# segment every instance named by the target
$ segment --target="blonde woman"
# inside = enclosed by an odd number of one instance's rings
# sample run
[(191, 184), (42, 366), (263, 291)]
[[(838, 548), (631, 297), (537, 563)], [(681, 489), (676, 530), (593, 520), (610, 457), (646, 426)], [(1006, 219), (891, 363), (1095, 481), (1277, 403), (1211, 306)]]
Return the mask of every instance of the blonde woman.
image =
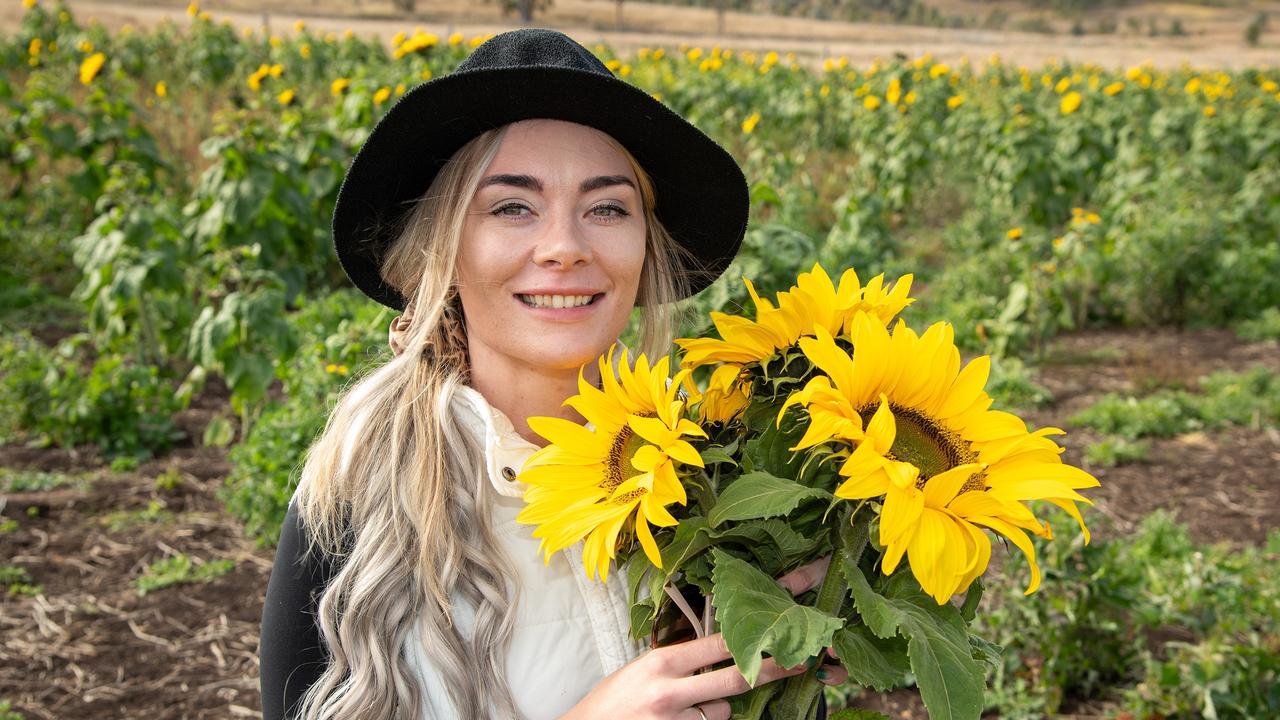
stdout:
[[(748, 689), (735, 667), (700, 671), (729, 657), (720, 635), (650, 650), (630, 639), (625, 581), (589, 581), (573, 548), (543, 564), (529, 528), (513, 521), (523, 504), (516, 472), (543, 441), (526, 425), (530, 415), (582, 419), (561, 403), (574, 393), (580, 366), (597, 383), (595, 359), (616, 342), (636, 305), (645, 312), (644, 343), (660, 355), (671, 340), (670, 304), (704, 287), (723, 271), (738, 248), (748, 219), (745, 180), (733, 159), (702, 133), (643, 92), (615, 78), (589, 51), (558, 32), (525, 29), (497, 36), (478, 48), (456, 72), (413, 89), (379, 122), (349, 168), (334, 213), (335, 248), (347, 274), (371, 298), (405, 312), (390, 328), (393, 356), (346, 391), (310, 451), (281, 536), (262, 619), (261, 666), (264, 719), (455, 718), (727, 720), (729, 697)], [(804, 567), (781, 580), (796, 593), (815, 585), (823, 568)], [(798, 674), (766, 661), (762, 682)], [(831, 667), (829, 682), (844, 680), (843, 669)]]

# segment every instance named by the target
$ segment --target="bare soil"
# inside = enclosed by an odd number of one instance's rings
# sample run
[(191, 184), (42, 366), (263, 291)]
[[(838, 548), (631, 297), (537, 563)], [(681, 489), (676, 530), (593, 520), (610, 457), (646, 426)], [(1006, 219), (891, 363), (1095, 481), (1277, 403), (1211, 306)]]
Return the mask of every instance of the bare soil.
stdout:
[[(1280, 2), (1270, 0), (1224, 3), (1224, 7), (1170, 2), (1128, 2), (1118, 9), (1097, 10), (1080, 16), (1085, 29), (1096, 29), (1102, 21), (1116, 24), (1116, 33), (1074, 36), (1069, 31), (1074, 19), (1052, 13), (1031, 2), (975, 0), (939, 0), (930, 3), (946, 15), (980, 21), (997, 9), (1007, 15), (1004, 29), (952, 29), (870, 22), (843, 22), (726, 11), (721, 22), (713, 9), (631, 1), (623, 3), (620, 23), (615, 0), (555, 0), (532, 24), (560, 29), (586, 45), (602, 42), (625, 54), (645, 46), (719, 46), (744, 50), (794, 52), (799, 62), (816, 65), (826, 57), (846, 56), (858, 67), (901, 54), (913, 57), (929, 53), (941, 61), (985, 63), (994, 52), (1007, 62), (1036, 66), (1059, 59), (1115, 68), (1149, 61), (1160, 67), (1175, 68), (1185, 64), (1208, 68), (1272, 67), (1280, 50)], [(499, 3), (468, 0), (419, 0), (416, 14), (399, 14), (388, 0), (209, 0), (198, 3), (218, 21), (283, 35), (293, 33), (298, 20), (315, 32), (352, 32), (389, 40), (395, 33), (419, 27), (444, 36), (456, 31), (472, 37), (520, 27), (515, 18), (502, 15)], [(124, 0), (66, 0), (81, 22), (98, 21), (110, 28), (150, 26), (167, 20), (187, 24), (187, 0), (128, 2)], [(1274, 18), (1255, 48), (1244, 41), (1244, 29), (1259, 11)], [(0, 28), (15, 28), (23, 12), (20, 3), (0, 4)], [(1151, 21), (1167, 31), (1177, 19), (1186, 35), (1148, 34)], [(1053, 31), (1048, 33), (1014, 30), (1032, 20)], [(1128, 18), (1140, 23), (1138, 32), (1129, 28)]]
[[(128, 473), (111, 473), (94, 451), (0, 445), (0, 467), (84, 475), (84, 483), (35, 492), (10, 493), (0, 498), (0, 513), (18, 529), (0, 534), (0, 558), (25, 570), (41, 589), (37, 595), (0, 595), (0, 696), (27, 718), (227, 718), (259, 716), (256, 655), (259, 617), (274, 552), (244, 539), (240, 523), (226, 515), (215, 494), (230, 469), (224, 450), (185, 445)], [(1092, 516), (1105, 515), (1108, 532), (1123, 534), (1157, 507), (1173, 510), (1197, 540), (1259, 545), (1280, 522), (1280, 432), (1238, 427), (1225, 432), (1199, 433), (1154, 443), (1150, 463), (1091, 469), (1102, 482)], [(1035, 424), (1059, 423), (1108, 391), (1131, 392), (1158, 385), (1193, 385), (1198, 377), (1217, 369), (1242, 370), (1260, 364), (1280, 371), (1280, 350), (1275, 343), (1245, 343), (1224, 330), (1179, 331), (1101, 331), (1061, 338), (1054, 346), (1039, 378), (1055, 395), (1054, 404), (1028, 414)], [(235, 570), (208, 583), (179, 585), (141, 595), (133, 584), (148, 563), (181, 553), (206, 562), (231, 559)], [(858, 700), (895, 718), (925, 718), (917, 693), (904, 690)], [(214, 393), (201, 398), (177, 420), (193, 438), (225, 399)], [(154, 502), (166, 511), (159, 520), (112, 528), (105, 519), (120, 510), (146, 510)], [(1068, 462), (1079, 463), (1090, 434), (1074, 429), (1065, 440)], [(175, 489), (158, 489), (156, 479), (173, 468), (181, 479)]]

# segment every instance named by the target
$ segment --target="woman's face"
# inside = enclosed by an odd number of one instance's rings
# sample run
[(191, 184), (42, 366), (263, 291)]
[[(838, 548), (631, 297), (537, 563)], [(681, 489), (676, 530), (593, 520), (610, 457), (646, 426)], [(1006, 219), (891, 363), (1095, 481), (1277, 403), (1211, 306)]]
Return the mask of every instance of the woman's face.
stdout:
[(471, 202), (463, 229), (458, 266), (459, 291), (464, 311), (473, 373), (494, 371), (503, 376), (530, 370), (541, 372), (577, 368), (605, 352), (624, 329), (635, 302), (645, 254), (645, 219), (637, 180), (626, 157), (607, 142), (604, 132), (565, 121), (538, 119), (513, 123), (508, 129)]

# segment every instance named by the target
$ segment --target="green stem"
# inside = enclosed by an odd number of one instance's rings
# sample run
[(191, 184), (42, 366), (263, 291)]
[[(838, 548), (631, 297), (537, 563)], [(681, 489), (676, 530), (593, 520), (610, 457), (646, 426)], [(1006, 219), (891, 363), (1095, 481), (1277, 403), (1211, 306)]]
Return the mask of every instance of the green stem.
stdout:
[[(841, 567), (843, 562), (857, 563), (866, 547), (871, 513), (866, 512), (854, 514), (858, 507), (853, 507), (841, 513), (833, 554), (814, 603), (814, 608), (833, 616), (840, 617), (841, 608), (848, 592), (847, 582)], [(818, 698), (824, 687), (817, 679), (817, 673), (823, 663), (821, 653), (817, 662), (803, 674), (786, 679), (771, 717), (777, 720), (809, 720), (814, 717)]]
[(713, 486), (713, 482), (704, 468), (688, 487), (692, 490), (694, 498), (702, 512), (703, 516), (706, 517), (717, 502), (717, 497)]

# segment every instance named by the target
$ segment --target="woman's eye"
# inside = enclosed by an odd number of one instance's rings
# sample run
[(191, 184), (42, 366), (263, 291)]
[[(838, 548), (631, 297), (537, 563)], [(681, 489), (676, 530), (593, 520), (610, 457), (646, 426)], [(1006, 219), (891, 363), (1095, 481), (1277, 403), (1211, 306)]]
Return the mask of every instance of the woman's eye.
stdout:
[(627, 216), (630, 214), (626, 209), (616, 205), (603, 205), (593, 208), (591, 212), (594, 216), (604, 218), (619, 218)]
[(507, 203), (494, 210), (492, 214), (496, 216), (519, 217), (523, 216), (529, 209), (524, 205), (517, 203)]

